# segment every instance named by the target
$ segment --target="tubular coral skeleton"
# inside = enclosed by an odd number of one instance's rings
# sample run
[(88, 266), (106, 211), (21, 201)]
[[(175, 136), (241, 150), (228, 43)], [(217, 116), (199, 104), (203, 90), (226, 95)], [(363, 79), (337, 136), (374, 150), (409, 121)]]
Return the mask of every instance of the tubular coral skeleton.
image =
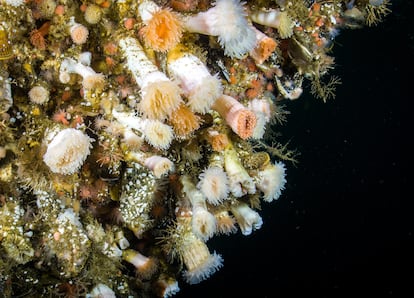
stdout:
[(207, 209), (205, 198), (201, 192), (197, 190), (195, 185), (191, 181), (189, 175), (183, 175), (180, 179), (183, 186), (183, 192), (190, 201), (192, 206), (192, 227), (193, 233), (205, 241), (214, 235), (216, 231), (216, 219)]
[[(101, 88), (105, 85), (105, 80), (104, 75), (100, 73), (96, 73), (91, 67), (80, 62), (76, 62), (73, 58), (65, 58), (62, 62), (60, 68), (59, 78), (62, 83), (66, 83), (70, 80), (69, 74), (74, 73), (80, 75), (83, 79), (82, 84), (85, 89), (90, 89)], [(80, 57), (85, 57), (84, 55)]]
[(246, 203), (242, 202), (237, 202), (239, 203), (231, 205), (231, 211), (235, 217), (236, 221), (239, 226), (241, 230), (242, 234), (246, 236), (251, 234), (253, 230), (260, 229), (263, 223), (261, 216), (255, 211), (249, 207)]
[(257, 120), (256, 115), (235, 99), (232, 97), (227, 95), (223, 95), (217, 99), (213, 105), (212, 108), (220, 114), (226, 121), (233, 131), (243, 139), (246, 139), (252, 136)]
[(270, 57), (270, 56), (276, 49), (277, 45), (276, 41), (259, 30), (255, 28), (254, 27), (256, 35), (256, 45), (249, 53), (249, 55), (257, 62), (255, 63), (261, 64)]
[(156, 178), (159, 178), (165, 175), (174, 171), (174, 166), (173, 162), (168, 159), (168, 158), (156, 155), (154, 155), (145, 159), (144, 164), (145, 166), (153, 172)]
[(144, 137), (146, 141), (156, 148), (164, 150), (168, 149), (174, 137), (172, 128), (158, 120), (143, 119), (135, 115), (131, 112), (118, 112), (113, 109), (112, 114), (118, 121), (122, 125), (127, 128), (134, 129), (140, 132)]
[(155, 259), (148, 257), (147, 257), (135, 250), (131, 249), (127, 249), (123, 251), (122, 256), (123, 259), (134, 266), (136, 268), (138, 276), (142, 278), (148, 279), (149, 278), (156, 272), (157, 268), (157, 263)]
[(222, 265), (222, 257), (218, 254), (214, 253), (210, 253), (206, 244), (194, 236), (189, 236), (193, 239), (189, 239), (188, 244), (184, 248), (183, 257), (185, 265), (186, 263), (187, 270), (183, 272), (183, 276), (189, 284), (196, 284), (208, 278), (212, 274), (216, 272)]
[(188, 105), (194, 112), (203, 113), (207, 113), (214, 102), (222, 93), (222, 87), (218, 78), (211, 75), (208, 69), (198, 57), (188, 52), (181, 52), (179, 47), (169, 52), (167, 64), (168, 73), (178, 84), (181, 88), (184, 94), (188, 99)]
[(244, 4), (237, 0), (217, 0), (214, 6), (208, 10), (188, 17), (184, 21), (184, 26), (187, 31), (204, 34), (206, 35), (217, 36), (220, 44), (224, 49), (224, 54), (233, 57), (240, 58), (253, 49), (256, 43), (255, 33), (253, 27), (248, 23), (243, 5)]
[(134, 161), (139, 163), (144, 166), (149, 170), (153, 172), (153, 173), (156, 178), (160, 178), (165, 175), (174, 171), (174, 166), (173, 162), (168, 159), (168, 158), (157, 155), (148, 154), (141, 152), (132, 151), (127, 154), (126, 159), (129, 161)]
[(190, 284), (196, 284), (206, 279), (222, 267), (223, 258), (214, 252), (211, 254), (206, 244), (192, 232), (191, 225), (191, 217), (186, 216), (187, 212), (181, 212), (185, 215), (177, 215), (177, 234), (174, 234), (173, 237), (178, 236), (178, 238), (173, 238), (174, 244), (173, 253), (179, 256), (180, 260), (186, 265), (186, 270), (182, 272), (184, 279)]
[(287, 13), (288, 12), (275, 9), (272, 9), (268, 11), (261, 11), (253, 12), (250, 16), (253, 22), (266, 26), (272, 27), (277, 29), (281, 38), (287, 38), (293, 35), (293, 28), (294, 24), (293, 21)]
[(174, 83), (149, 60), (144, 51), (144, 50), (137, 40), (131, 37), (126, 37), (119, 41), (120, 46), (124, 53), (124, 55), (127, 60), (127, 67), (132, 74), (136, 82), (141, 89), (141, 100), (138, 107), (143, 116), (152, 119), (164, 120), (183, 102), (180, 95), (181, 91), (178, 86)]
[(240, 197), (246, 194), (254, 194), (256, 191), (255, 185), (253, 179), (249, 175), (246, 170), (242, 165), (240, 160), (234, 147), (230, 144), (224, 151), (224, 167), (229, 180), (229, 187), (232, 194), (236, 197)]

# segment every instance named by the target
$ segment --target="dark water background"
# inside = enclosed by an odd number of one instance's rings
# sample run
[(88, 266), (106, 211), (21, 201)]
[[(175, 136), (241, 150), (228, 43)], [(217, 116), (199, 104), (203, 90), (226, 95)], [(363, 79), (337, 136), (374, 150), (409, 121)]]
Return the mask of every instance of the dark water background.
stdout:
[(262, 215), (264, 223), (261, 229), (246, 237), (240, 234), (209, 240), (209, 247), (224, 257), (224, 267), (207, 281), (191, 286), (180, 283), (181, 291), (174, 297), (308, 297), (354, 297), (361, 294), (368, 297), (414, 297), (413, 193), (413, 155), (414, 85), (412, 64), (414, 60), (414, 7), (412, 1), (393, 1), (391, 14), (377, 27), (343, 31), (337, 38), (333, 53), (337, 66), (334, 72), (343, 79), (335, 99), (325, 103), (306, 94), (296, 101), (286, 103), (291, 113), (284, 128), (280, 128), (283, 135), (280, 140), (291, 140), (291, 146), (301, 151), (297, 168), (288, 163), (287, 176), (287, 187), (278, 201), (263, 205)]

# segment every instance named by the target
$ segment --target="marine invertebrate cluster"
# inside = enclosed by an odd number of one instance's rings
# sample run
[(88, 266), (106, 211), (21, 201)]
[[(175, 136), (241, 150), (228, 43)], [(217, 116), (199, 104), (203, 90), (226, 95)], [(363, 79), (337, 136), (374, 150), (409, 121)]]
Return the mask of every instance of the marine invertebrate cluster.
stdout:
[(223, 266), (225, 257), (209, 249), (207, 240), (219, 234), (230, 235), (238, 232), (247, 236), (264, 225), (259, 207), (283, 197), (289, 164), (294, 159), (293, 152), (267, 134), (284, 122), (283, 102), (300, 98), (304, 81), (310, 80), (313, 94), (325, 101), (333, 96), (337, 78), (325, 80), (335, 63), (329, 52), (332, 41), (340, 30), (376, 23), (389, 11), (389, 1), (250, 1), (228, 0), (206, 1), (94, 0), (0, 0), (0, 288), (15, 297), (27, 293), (40, 297), (64, 292), (79, 293), (88, 292), (89, 297), (111, 297), (144, 296), (169, 297), (178, 292), (181, 282), (198, 283), (208, 278)]

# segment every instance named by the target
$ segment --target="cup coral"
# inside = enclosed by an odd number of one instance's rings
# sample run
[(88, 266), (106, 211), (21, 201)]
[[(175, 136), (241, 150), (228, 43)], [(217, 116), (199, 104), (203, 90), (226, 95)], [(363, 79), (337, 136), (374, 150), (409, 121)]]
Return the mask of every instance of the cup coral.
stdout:
[(92, 146), (93, 139), (91, 138), (81, 131), (73, 128), (66, 128), (56, 133), (55, 129), (46, 133), (45, 140), (47, 146), (47, 150), (43, 156), (43, 160), (52, 172), (66, 175), (75, 173), (82, 165), (90, 153)]

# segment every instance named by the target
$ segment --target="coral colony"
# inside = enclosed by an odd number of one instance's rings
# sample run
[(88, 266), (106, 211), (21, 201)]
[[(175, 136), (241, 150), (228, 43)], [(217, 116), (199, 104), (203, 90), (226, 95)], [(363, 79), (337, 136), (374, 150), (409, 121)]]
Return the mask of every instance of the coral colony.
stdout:
[(223, 256), (208, 248), (208, 240), (216, 235), (249, 234), (262, 227), (261, 209), (284, 194), (287, 168), (295, 161), (295, 151), (276, 141), (275, 131), (286, 121), (286, 101), (298, 99), (307, 85), (315, 97), (325, 101), (335, 96), (335, 87), (341, 81), (328, 73), (336, 65), (330, 53), (335, 38), (341, 30), (376, 25), (390, 10), (390, 0), (310, 1), (306, 0), (274, 1), (204, 0), (0, 0), (0, 291), (7, 297), (17, 296), (116, 297), (140, 296), (169, 297), (175, 295), (183, 283), (196, 284), (210, 277), (223, 266)]

